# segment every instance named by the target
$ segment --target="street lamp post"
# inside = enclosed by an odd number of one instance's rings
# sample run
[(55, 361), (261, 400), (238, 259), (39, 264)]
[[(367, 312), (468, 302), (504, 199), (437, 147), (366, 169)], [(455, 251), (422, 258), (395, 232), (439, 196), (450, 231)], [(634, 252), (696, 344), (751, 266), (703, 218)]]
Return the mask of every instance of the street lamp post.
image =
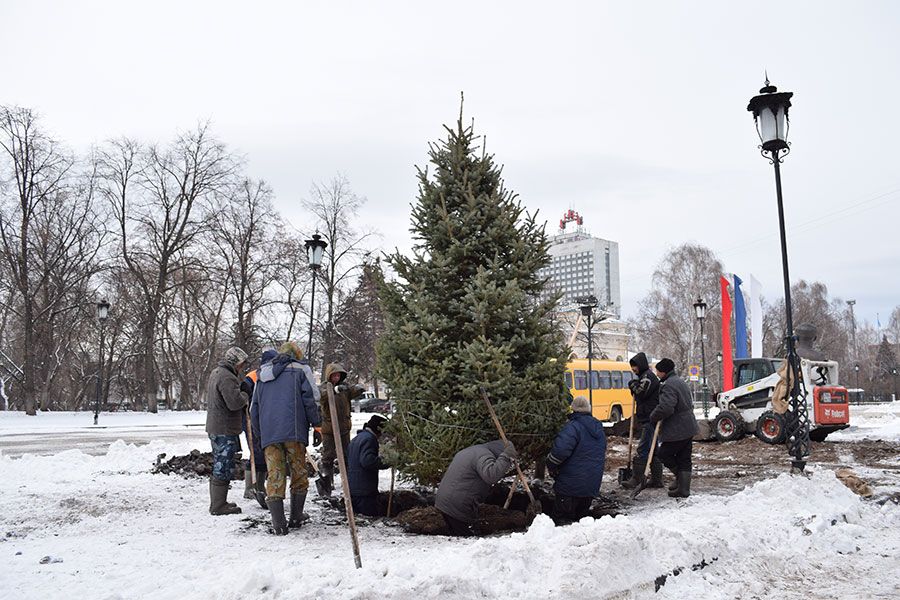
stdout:
[(854, 367), (856, 382), (856, 396), (857, 404), (860, 404), (861, 400), (861, 393), (859, 381), (860, 366), (857, 362)]
[(579, 299), (581, 314), (585, 317), (587, 322), (588, 338), (587, 359), (588, 357), (588, 382), (589, 402), (593, 410), (592, 393), (593, 388), (592, 363), (593, 348), (592, 343), (592, 329), (594, 324), (593, 311), (598, 305), (598, 300), (592, 295)]
[(696, 316), (700, 323), (701, 343), (701, 365), (703, 382), (701, 386), (702, 404), (705, 419), (708, 419), (709, 413), (708, 389), (705, 362), (705, 345), (704, 322), (706, 314), (707, 304), (698, 296), (697, 300), (693, 305)]
[(312, 283), (311, 296), (310, 317), (309, 338), (307, 350), (307, 358), (311, 364), (312, 359), (312, 355), (311, 351), (312, 347), (314, 316), (314, 307), (315, 285), (318, 271), (321, 267), (325, 249), (328, 243), (321, 239), (320, 233), (315, 233), (311, 239), (305, 240), (305, 246), (307, 254), (308, 264), (312, 272)]
[(99, 323), (100, 337), (99, 356), (97, 376), (95, 407), (93, 423), (97, 426), (99, 414), (102, 394), (102, 389), (105, 339), (105, 323), (107, 319), (110, 305), (104, 298), (96, 304), (96, 315)]
[(894, 390), (892, 396), (892, 401), (897, 401), (897, 368), (895, 367), (891, 369), (893, 381), (893, 386)]
[(759, 94), (751, 99), (746, 109), (753, 114), (760, 141), (761, 154), (774, 165), (785, 297), (787, 358), (791, 374), (790, 404), (792, 409), (791, 421), (787, 427), (789, 452), (792, 458), (792, 472), (803, 472), (810, 452), (809, 421), (805, 395), (801, 398), (799, 357), (796, 352), (792, 318), (792, 306), (781, 180), (780, 164), (791, 149), (787, 141), (792, 92), (779, 92), (767, 79)]
[(719, 388), (721, 392), (722, 389), (722, 385), (724, 381), (723, 362), (723, 356), (722, 351), (718, 352), (716, 357), (719, 367), (720, 383)]

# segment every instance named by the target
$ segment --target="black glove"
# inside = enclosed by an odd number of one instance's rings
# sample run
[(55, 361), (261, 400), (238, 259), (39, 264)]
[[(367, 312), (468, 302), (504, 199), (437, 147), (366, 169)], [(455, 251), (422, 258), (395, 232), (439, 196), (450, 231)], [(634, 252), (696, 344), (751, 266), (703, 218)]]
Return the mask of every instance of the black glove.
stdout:
[(555, 480), (558, 476), (560, 471), (560, 469), (559, 465), (552, 464), (548, 464), (547, 467), (548, 472)]
[(314, 429), (313, 436), (313, 445), (314, 447), (319, 446), (322, 442), (322, 438), (321, 433), (317, 430)]
[(631, 379), (628, 383), (628, 385), (629, 389), (633, 391), (634, 389), (638, 384), (640, 380), (638, 379)]
[(515, 460), (518, 456), (517, 450), (514, 445), (510, 442), (506, 440), (502, 453), (506, 455), (510, 460)]
[(339, 384), (336, 386), (334, 386), (334, 389), (335, 393), (342, 393), (347, 390), (347, 386), (344, 384)]
[(248, 397), (252, 397), (255, 385), (249, 378), (245, 378), (240, 384), (240, 388), (241, 392), (246, 393)]

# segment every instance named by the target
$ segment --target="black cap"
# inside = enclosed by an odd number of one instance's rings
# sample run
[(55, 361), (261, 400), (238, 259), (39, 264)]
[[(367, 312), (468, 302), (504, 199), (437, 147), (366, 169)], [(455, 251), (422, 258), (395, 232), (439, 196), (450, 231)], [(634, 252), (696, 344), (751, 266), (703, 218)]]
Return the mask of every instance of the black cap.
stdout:
[(382, 426), (388, 421), (385, 417), (378, 415), (373, 415), (367, 422), (364, 427), (368, 428), (378, 435), (380, 435)]
[(656, 364), (656, 369), (660, 372), (669, 374), (668, 373), (672, 372), (675, 368), (675, 364), (670, 358), (664, 358)]

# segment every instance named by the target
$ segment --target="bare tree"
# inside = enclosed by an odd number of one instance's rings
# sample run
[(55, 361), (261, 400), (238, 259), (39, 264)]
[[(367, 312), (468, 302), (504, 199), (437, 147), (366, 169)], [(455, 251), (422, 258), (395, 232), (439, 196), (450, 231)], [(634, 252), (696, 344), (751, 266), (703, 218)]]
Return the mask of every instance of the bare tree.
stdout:
[(385, 329), (384, 315), (379, 300), (378, 286), (385, 280), (380, 263), (377, 259), (365, 263), (362, 267), (357, 286), (347, 295), (338, 312), (336, 333), (338, 337), (334, 353), (351, 366), (360, 381), (372, 385), (377, 396), (379, 392), (379, 385), (376, 374), (376, 346)]

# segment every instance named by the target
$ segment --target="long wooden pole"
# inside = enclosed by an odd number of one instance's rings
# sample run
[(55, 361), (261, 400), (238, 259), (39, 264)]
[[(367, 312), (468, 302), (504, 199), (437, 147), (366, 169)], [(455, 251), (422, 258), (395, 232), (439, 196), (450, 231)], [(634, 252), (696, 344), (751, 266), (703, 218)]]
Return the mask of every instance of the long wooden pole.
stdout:
[(339, 425), (339, 415), (337, 411), (333, 384), (329, 381), (326, 386), (334, 438), (340, 470), (344, 502), (351, 535), (354, 557), (356, 568), (361, 568), (362, 564), (355, 520), (352, 504), (347, 473), (347, 468)]
[(390, 490), (388, 500), (386, 515), (387, 519), (391, 517), (392, 507), (392, 502), (394, 493), (395, 477), (395, 468), (391, 466), (391, 473)]
[[(487, 407), (492, 420), (503, 442), (508, 444), (508, 440), (490, 401), (484, 387), (481, 388), (482, 397)], [(535, 499), (532, 493), (529, 485), (518, 463), (514, 461), (518, 477), (519, 477), (531, 502), (534, 503)]]
[(247, 436), (250, 449), (251, 480), (251, 481), (254, 486), (254, 490), (257, 480), (257, 476), (255, 462), (253, 438), (251, 417), (248, 403), (245, 409), (247, 422)]

